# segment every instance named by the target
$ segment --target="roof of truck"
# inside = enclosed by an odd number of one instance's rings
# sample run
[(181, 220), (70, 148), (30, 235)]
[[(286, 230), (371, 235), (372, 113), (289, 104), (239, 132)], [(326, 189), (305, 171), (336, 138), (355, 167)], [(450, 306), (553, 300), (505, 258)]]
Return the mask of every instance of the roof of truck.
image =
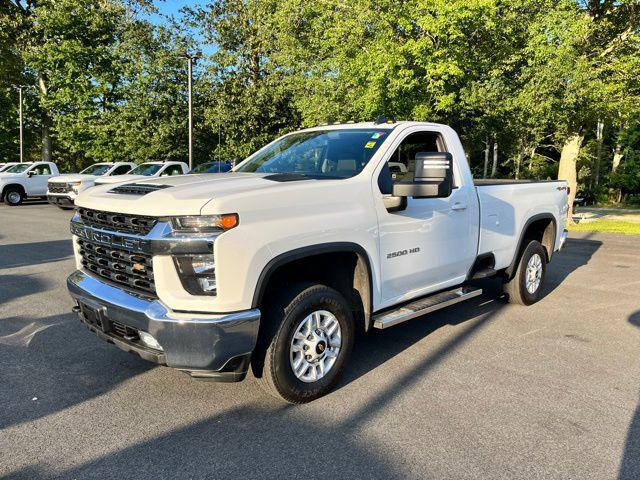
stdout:
[(307, 131), (333, 129), (382, 129), (391, 130), (398, 126), (413, 126), (438, 127), (445, 126), (442, 124), (431, 122), (409, 121), (397, 121), (389, 120), (383, 123), (375, 122), (343, 122), (322, 124), (302, 130), (303, 131)]

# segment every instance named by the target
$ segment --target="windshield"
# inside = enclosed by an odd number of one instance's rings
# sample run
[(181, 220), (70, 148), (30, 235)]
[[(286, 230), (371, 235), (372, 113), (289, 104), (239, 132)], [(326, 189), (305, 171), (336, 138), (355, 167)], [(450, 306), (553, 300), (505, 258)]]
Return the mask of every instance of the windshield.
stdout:
[(195, 174), (202, 173), (209, 173), (226, 172), (230, 170), (231, 168), (230, 164), (223, 162), (210, 162), (201, 164), (193, 168), (189, 173)]
[(7, 173), (21, 173), (27, 170), (31, 165), (32, 164), (27, 164), (23, 163), (21, 164), (17, 164), (10, 168), (5, 171)]
[(163, 164), (143, 164), (138, 166), (129, 172), (129, 174), (134, 175), (152, 176), (158, 172), (162, 168)]
[(240, 172), (256, 172), (297, 174), (319, 179), (328, 178), (348, 178), (356, 175), (361, 172), (386, 137), (388, 130), (378, 129), (343, 129), (292, 133), (282, 138), (241, 164), (236, 170)]
[(84, 174), (100, 176), (105, 174), (112, 166), (112, 164), (95, 164), (81, 171), (80, 174)]

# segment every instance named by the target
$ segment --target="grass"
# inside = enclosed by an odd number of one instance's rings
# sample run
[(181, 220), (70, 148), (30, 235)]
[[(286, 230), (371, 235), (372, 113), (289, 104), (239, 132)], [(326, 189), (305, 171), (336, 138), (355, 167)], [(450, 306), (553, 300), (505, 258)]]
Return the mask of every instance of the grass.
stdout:
[(596, 220), (594, 221), (570, 225), (567, 230), (574, 231), (590, 231), (606, 233), (614, 233), (632, 235), (640, 235), (640, 223), (629, 222), (613, 220)]

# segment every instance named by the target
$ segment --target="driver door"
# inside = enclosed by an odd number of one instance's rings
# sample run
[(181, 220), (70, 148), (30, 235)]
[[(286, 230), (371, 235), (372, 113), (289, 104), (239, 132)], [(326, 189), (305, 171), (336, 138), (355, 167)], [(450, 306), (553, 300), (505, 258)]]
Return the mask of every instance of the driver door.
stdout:
[(413, 175), (416, 154), (423, 152), (443, 152), (447, 150), (442, 137), (438, 132), (412, 128), (401, 140), (387, 159), (378, 179), (380, 201), (376, 202), (379, 228), (379, 250), (382, 279), (381, 284), (383, 307), (462, 283), (475, 257), (477, 238), (469, 229), (475, 223), (471, 221), (469, 205), (471, 190), (462, 186), (454, 167), (454, 188), (448, 198), (391, 197), (390, 192), (392, 184), (406, 175)]
[(45, 163), (35, 165), (30, 171), (32, 175), (26, 183), (26, 192), (28, 196), (42, 196), (46, 195), (48, 183), (48, 181), (52, 176), (51, 169), (49, 165)]

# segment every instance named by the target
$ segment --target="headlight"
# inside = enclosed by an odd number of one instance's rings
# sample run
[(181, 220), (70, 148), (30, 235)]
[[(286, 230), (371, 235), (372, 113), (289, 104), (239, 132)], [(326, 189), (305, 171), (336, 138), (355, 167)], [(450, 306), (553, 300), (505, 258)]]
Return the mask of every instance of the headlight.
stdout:
[(194, 216), (172, 217), (172, 223), (173, 229), (178, 232), (203, 233), (210, 233), (226, 231), (235, 227), (239, 224), (239, 218), (237, 213), (231, 213), (233, 214), (211, 215)]
[(174, 257), (174, 261), (180, 277), (182, 284), (186, 291), (193, 295), (216, 295), (217, 291), (216, 283), (214, 255), (182, 255)]
[(67, 187), (73, 191), (73, 192), (78, 193), (78, 190), (81, 184), (81, 182), (79, 181), (77, 182), (71, 182), (67, 184)]

